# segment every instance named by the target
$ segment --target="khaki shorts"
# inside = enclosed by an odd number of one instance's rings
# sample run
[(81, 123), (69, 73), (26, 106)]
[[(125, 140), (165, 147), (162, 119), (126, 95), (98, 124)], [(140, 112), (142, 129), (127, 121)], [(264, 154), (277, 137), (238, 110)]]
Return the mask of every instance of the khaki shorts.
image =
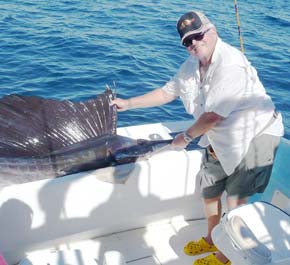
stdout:
[(245, 157), (230, 176), (227, 176), (218, 160), (215, 160), (206, 150), (202, 163), (201, 168), (198, 174), (200, 178), (200, 184), (203, 198), (209, 199), (220, 196), (225, 190), (229, 196), (236, 196), (241, 199), (252, 195), (256, 193), (262, 193), (268, 184), (271, 175), (272, 167), (276, 151), (280, 141), (280, 137), (264, 134), (256, 138), (254, 138)]

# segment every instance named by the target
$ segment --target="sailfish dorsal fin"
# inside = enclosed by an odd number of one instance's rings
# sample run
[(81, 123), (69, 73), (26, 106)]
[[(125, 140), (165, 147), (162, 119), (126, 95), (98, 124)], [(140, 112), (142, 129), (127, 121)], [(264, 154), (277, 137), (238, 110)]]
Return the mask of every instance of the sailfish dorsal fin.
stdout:
[(116, 107), (109, 104), (113, 97), (113, 92), (107, 88), (105, 92), (92, 99), (81, 102), (75, 102), (68, 100), (62, 100), (48, 99), (35, 96), (11, 95), (3, 97), (0, 101), (0, 156), (11, 156), (15, 157), (22, 156), (34, 156), (43, 155), (78, 142), (102, 135), (107, 134), (116, 134), (117, 120), (117, 116)]

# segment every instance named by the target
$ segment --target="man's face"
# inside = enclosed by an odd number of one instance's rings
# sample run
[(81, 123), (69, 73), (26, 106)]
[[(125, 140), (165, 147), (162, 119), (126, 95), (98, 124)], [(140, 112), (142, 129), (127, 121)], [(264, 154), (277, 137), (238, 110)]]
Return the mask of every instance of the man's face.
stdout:
[(215, 33), (213, 29), (208, 29), (202, 33), (188, 36), (183, 42), (183, 45), (186, 46), (187, 51), (193, 56), (198, 57), (199, 59), (206, 58), (204, 57), (209, 58), (211, 55), (213, 51), (215, 44)]

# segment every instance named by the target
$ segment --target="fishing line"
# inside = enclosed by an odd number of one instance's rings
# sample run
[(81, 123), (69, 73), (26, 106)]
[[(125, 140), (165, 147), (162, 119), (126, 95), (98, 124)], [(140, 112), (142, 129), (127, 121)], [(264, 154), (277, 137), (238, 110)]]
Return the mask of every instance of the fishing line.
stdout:
[(243, 44), (243, 40), (241, 31), (239, 14), (238, 9), (237, 0), (234, 0), (235, 9), (236, 17), (238, 28), (239, 37), (240, 41), (240, 48), (242, 52), (242, 53), (246, 53), (245, 52)]

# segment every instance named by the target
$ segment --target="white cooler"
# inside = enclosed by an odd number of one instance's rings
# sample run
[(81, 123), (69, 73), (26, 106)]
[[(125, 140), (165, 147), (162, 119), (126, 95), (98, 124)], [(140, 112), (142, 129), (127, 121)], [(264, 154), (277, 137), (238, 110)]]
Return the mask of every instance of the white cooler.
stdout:
[(290, 265), (290, 218), (289, 214), (271, 204), (264, 202), (257, 202), (250, 204), (241, 206), (231, 211), (223, 217), (220, 224), (215, 227), (212, 233), (213, 240), (218, 249), (226, 255), (231, 261), (233, 265), (255, 265), (278, 264), (286, 264)]

